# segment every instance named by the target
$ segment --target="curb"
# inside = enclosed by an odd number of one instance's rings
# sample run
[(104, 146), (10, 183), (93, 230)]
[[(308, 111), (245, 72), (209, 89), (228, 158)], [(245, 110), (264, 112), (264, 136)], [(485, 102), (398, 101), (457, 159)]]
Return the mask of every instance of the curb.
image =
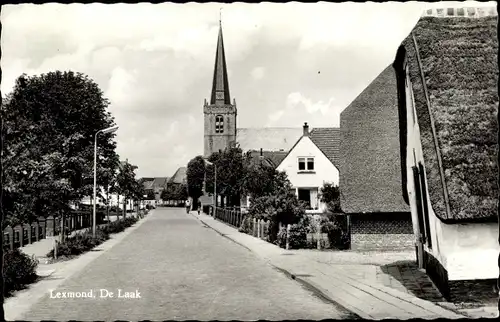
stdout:
[(269, 265), (283, 274), (289, 278), (298, 282), (304, 286), (312, 292), (316, 296), (326, 301), (340, 309), (348, 314), (350, 319), (356, 320), (359, 319), (372, 319), (372, 317), (359, 310), (351, 306), (347, 303), (340, 303), (329, 296), (326, 291), (314, 283), (310, 282), (291, 273), (287, 270), (281, 267), (274, 265), (266, 256), (261, 256), (255, 252), (245, 245), (233, 239), (207, 223), (202, 219), (194, 215), (193, 216), (197, 219), (206, 226), (207, 226), (220, 235), (243, 247), (259, 257), (264, 259)]
[[(123, 231), (117, 234), (113, 234), (112, 237), (94, 248), (92, 249), (101, 251), (94, 251), (90, 250), (78, 256), (67, 261), (64, 266), (54, 269), (48, 276), (44, 276), (37, 282), (29, 285), (27, 289), (19, 291), (13, 296), (4, 300), (4, 319), (8, 321), (19, 320), (23, 320), (23, 317), (31, 308), (35, 304), (42, 298), (48, 294), (48, 290), (56, 288), (70, 278), (81, 271), (95, 260), (118, 244), (130, 234), (141, 226), (154, 212), (150, 213), (131, 226), (127, 228)], [(49, 273), (49, 269), (45, 269), (45, 272)]]

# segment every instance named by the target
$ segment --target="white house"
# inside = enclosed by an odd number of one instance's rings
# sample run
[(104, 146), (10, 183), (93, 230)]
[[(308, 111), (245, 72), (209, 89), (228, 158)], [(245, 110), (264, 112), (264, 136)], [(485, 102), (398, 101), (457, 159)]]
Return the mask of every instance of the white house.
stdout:
[(306, 122), (303, 127), (303, 134), (280, 163), (277, 168), (277, 170), (286, 172), (299, 200), (305, 201), (309, 206), (307, 212), (312, 213), (325, 211), (326, 206), (320, 200), (320, 188), (327, 182), (339, 185), (339, 172), (333, 161), (333, 156), (325, 154), (325, 148), (321, 149), (320, 146), (330, 147), (334, 147), (336, 143), (330, 143), (327, 141), (336, 142), (335, 137), (338, 137), (339, 131), (334, 128), (321, 128), (316, 130), (326, 131), (331, 135), (318, 135), (314, 136), (314, 129), (310, 134), (309, 127)]
[(500, 250), (498, 220), (498, 170), (497, 147), (498, 69), (497, 64), (498, 46), (496, 17), (465, 18), (462, 10), (455, 10), (460, 19), (450, 18), (422, 17), (412, 32), (399, 48), (394, 65), (398, 80), (400, 126), (402, 151), (403, 195), (411, 210), (419, 266), (423, 267), (445, 297), (453, 299), (455, 288), (463, 287), (466, 281), (470, 291), (493, 292), (493, 287), (499, 275), (498, 259)]

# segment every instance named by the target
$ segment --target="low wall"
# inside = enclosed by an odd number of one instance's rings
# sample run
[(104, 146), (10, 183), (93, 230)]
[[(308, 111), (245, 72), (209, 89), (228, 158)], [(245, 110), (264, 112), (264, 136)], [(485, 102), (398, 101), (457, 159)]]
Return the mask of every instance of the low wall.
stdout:
[(350, 214), (351, 250), (394, 250), (409, 249), (413, 250), (415, 243), (411, 218), (411, 213), (372, 214)]

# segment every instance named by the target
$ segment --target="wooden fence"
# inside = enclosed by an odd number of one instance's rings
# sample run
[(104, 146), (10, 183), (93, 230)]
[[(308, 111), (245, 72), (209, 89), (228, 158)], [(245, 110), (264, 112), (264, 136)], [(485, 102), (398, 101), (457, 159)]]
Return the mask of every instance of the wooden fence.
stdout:
[(244, 214), (242, 214), (240, 210), (235, 209), (223, 208), (216, 207), (214, 218), (230, 225), (234, 227), (239, 228), (244, 218)]
[[(48, 237), (59, 235), (61, 230), (61, 216), (50, 216), (46, 218), (42, 217), (38, 217), (38, 219), (30, 224), (27, 223), (14, 226), (15, 227), (7, 226), (3, 232), (3, 250), (9, 249), (11, 250), (22, 247)], [(64, 216), (66, 233), (70, 234), (74, 231), (92, 227), (92, 212), (75, 211)], [(101, 212), (97, 213), (96, 224), (99, 225), (104, 223), (106, 215)], [(114, 213), (110, 213), (110, 216), (116, 216), (121, 214)]]

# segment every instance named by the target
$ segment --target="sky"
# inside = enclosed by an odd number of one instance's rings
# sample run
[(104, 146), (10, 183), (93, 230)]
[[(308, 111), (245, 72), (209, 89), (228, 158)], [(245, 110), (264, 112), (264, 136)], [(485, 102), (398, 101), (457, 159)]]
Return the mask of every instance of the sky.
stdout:
[[(339, 127), (340, 112), (394, 59), (397, 48), (417, 22), (423, 10), (432, 7), (444, 7), (441, 3), (401, 2), (372, 3), (247, 3), (170, 4), (78, 4), (2, 5), (1, 65), (3, 74), (1, 88), (3, 96), (11, 91), (16, 80), (21, 74), (36, 75), (56, 70), (81, 72), (94, 79), (111, 103), (109, 109), (119, 127), (116, 138), (119, 157), (138, 166), (137, 177), (168, 177), (195, 156), (203, 154), (203, 103), (210, 95), (220, 14), (221, 14), (231, 99), (235, 98), (238, 110), (238, 127), (300, 127), (305, 121), (312, 127)], [(467, 1), (466, 5), (485, 6), (489, 4)], [(461, 4), (450, 1), (445, 7)]]

